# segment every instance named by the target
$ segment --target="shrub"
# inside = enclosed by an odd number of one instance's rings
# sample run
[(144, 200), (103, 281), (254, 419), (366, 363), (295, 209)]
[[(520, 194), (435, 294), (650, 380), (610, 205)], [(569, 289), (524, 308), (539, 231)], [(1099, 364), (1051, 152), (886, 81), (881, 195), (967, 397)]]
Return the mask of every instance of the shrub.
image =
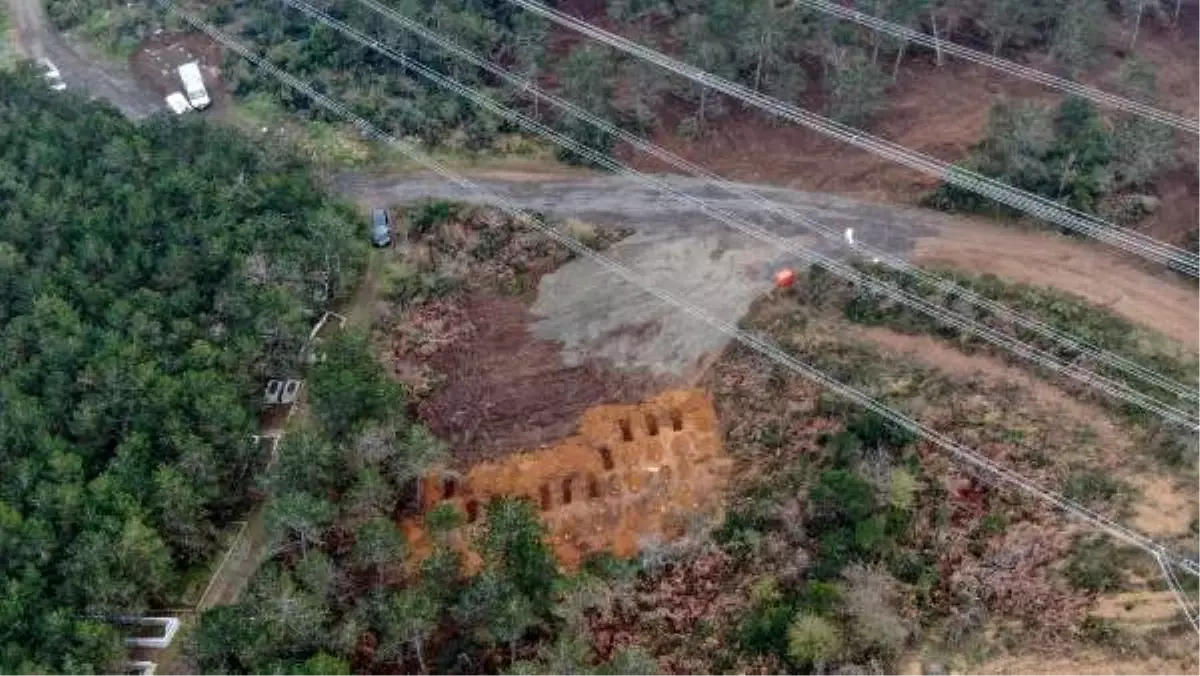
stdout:
[(1121, 552), (1106, 538), (1081, 538), (1073, 544), (1064, 572), (1071, 584), (1076, 588), (1094, 592), (1109, 592), (1121, 590), (1125, 583), (1125, 572)]
[(429, 232), (439, 225), (448, 221), (459, 213), (459, 207), (456, 203), (442, 200), (429, 200), (410, 206), (407, 213), (410, 231), (413, 236), (418, 236)]
[(775, 450), (783, 447), (786, 441), (786, 437), (782, 424), (771, 422), (755, 430), (752, 435), (754, 440), (769, 449)]
[(895, 580), (885, 572), (860, 565), (852, 565), (842, 574), (846, 582), (844, 593), (843, 610), (851, 620), (851, 633), (854, 639), (854, 647), (866, 656), (890, 660), (900, 652), (909, 637), (909, 630), (893, 606), (896, 598)]
[(837, 584), (828, 582), (810, 581), (804, 585), (799, 594), (799, 606), (809, 612), (820, 615), (827, 615), (834, 610), (841, 598), (841, 591)]
[(920, 579), (932, 571), (936, 576), (936, 570), (921, 553), (915, 551), (907, 550), (897, 554), (890, 559), (889, 566), (892, 575), (902, 582), (909, 584), (917, 584)]
[(917, 490), (917, 481), (909, 472), (903, 469), (897, 468), (891, 471), (889, 487), (889, 503), (892, 508), (906, 512), (912, 509), (915, 499), (915, 494)]
[(819, 667), (836, 658), (842, 648), (842, 641), (840, 633), (834, 625), (824, 618), (807, 613), (801, 612), (796, 615), (787, 630), (787, 655), (796, 663), (802, 665), (813, 665)]
[(882, 445), (892, 448), (899, 449), (913, 443), (917, 440), (917, 436), (909, 430), (899, 427), (875, 413), (870, 411), (866, 411), (855, 417), (847, 424), (847, 429), (860, 439), (865, 446)]
[(416, 267), (406, 263), (388, 263), (384, 269), (380, 281), (380, 293), (385, 298), (402, 303), (406, 303), (419, 297), (423, 293), (424, 285), (421, 273)]
[(865, 519), (871, 515), (873, 505), (871, 485), (851, 471), (835, 469), (823, 472), (808, 494), (815, 522), (832, 526), (841, 525), (853, 525)]
[(422, 272), (416, 267), (407, 263), (389, 263), (384, 269), (380, 282), (380, 292), (383, 297), (404, 305), (418, 303), (448, 296), (463, 286), (463, 281), (440, 272)]
[(1176, 469), (1190, 469), (1194, 471), (1198, 455), (1196, 440), (1185, 433), (1169, 431), (1152, 434), (1148, 441), (1153, 457), (1168, 467)]
[(845, 527), (825, 532), (820, 536), (817, 546), (817, 556), (812, 571), (814, 577), (820, 579), (834, 579), (848, 563), (855, 560), (859, 557), (859, 551), (856, 540), (856, 532), (852, 529)]
[(1139, 653), (1144, 646), (1137, 636), (1126, 629), (1112, 619), (1089, 615), (1083, 621), (1080, 627), (1080, 633), (1084, 639), (1094, 643), (1118, 654)]
[(740, 649), (748, 653), (762, 655), (768, 654), (785, 655), (788, 650), (788, 633), (789, 623), (794, 613), (794, 608), (788, 600), (779, 598), (765, 598), (754, 605), (740, 623), (737, 632), (737, 643)]
[(861, 458), (862, 443), (856, 435), (849, 431), (843, 431), (826, 438), (825, 446), (831, 457), (834, 466), (844, 468), (853, 467)]
[(1065, 484), (1063, 491), (1066, 497), (1079, 502), (1090, 503), (1111, 501), (1123, 492), (1123, 484), (1104, 470), (1084, 467), (1073, 469)]

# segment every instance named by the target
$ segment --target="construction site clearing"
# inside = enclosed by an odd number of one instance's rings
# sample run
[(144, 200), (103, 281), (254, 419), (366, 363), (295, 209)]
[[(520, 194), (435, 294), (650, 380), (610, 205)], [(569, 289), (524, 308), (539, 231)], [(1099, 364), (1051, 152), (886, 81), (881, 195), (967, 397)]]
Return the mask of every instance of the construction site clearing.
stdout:
[(587, 555), (607, 550), (619, 557), (635, 556), (646, 539), (669, 540), (683, 534), (694, 517), (717, 514), (732, 465), (721, 444), (714, 407), (707, 394), (696, 390), (672, 390), (641, 404), (595, 406), (583, 414), (578, 433), (546, 448), (515, 453), (504, 458), (478, 463), (459, 478), (436, 473), (424, 480), (421, 515), (405, 519), (402, 526), (417, 561), (432, 550), (422, 515), (443, 504), (452, 504), (465, 518), (464, 532), (455, 533), (455, 542), (467, 555), (468, 568), (478, 568), (478, 558), (464, 548), (488, 501), (501, 496), (523, 498), (537, 505), (548, 531), (548, 542), (566, 569), (576, 568)]
[[(412, 574), (439, 543), (461, 552), (466, 572), (481, 571), (484, 562), (471, 548), (486, 527), (488, 503), (497, 498), (520, 498), (540, 515), (548, 545), (564, 570), (577, 570), (596, 554), (675, 563), (637, 583), (644, 600), (674, 619), (668, 629), (627, 610), (593, 621), (601, 655), (636, 637), (655, 636), (651, 649), (672, 672), (703, 671), (696, 652), (675, 650), (712, 617), (738, 617), (750, 611), (761, 566), (801, 572), (823, 554), (822, 543), (807, 536), (806, 494), (820, 474), (829, 443), (851, 420), (815, 383), (771, 369), (748, 350), (718, 345), (698, 357), (684, 337), (695, 326), (656, 320), (648, 312), (621, 314), (605, 303), (582, 303), (563, 286), (590, 280), (587, 264), (543, 243), (492, 209), (440, 202), (391, 207), (405, 233), (402, 243), (381, 251), (377, 274), (363, 288), (348, 315), (366, 313), (387, 370), (407, 387), (409, 412), (449, 447), (444, 463), (425, 474), (414, 502), (394, 516), (407, 544), (405, 560), (390, 572)], [(928, 445), (916, 444), (896, 466), (915, 476), (908, 557), (937, 574), (927, 598), (950, 616), (970, 619), (980, 610), (954, 595), (957, 589), (972, 589), (995, 616), (1021, 625), (1022, 641), (1068, 640), (1064, 633), (1082, 624), (1101, 598), (1070, 587), (1062, 571), (1075, 557), (1078, 527), (977, 481)], [(816, 356), (859, 377), (875, 373), (893, 396), (907, 395), (928, 425), (973, 434), (1019, 427), (1056, 451), (1076, 453), (1079, 426), (1106, 430), (1107, 413), (1092, 412), (1075, 422), (1078, 403), (1063, 393), (1062, 410), (1044, 411), (1048, 385), (1009, 366), (956, 372), (957, 346), (942, 345), (937, 362), (863, 348), (880, 333), (847, 324), (836, 305), (805, 306), (808, 272), (762, 261), (745, 261), (758, 272), (759, 296), (741, 323), (801, 350), (822, 348)], [(761, 491), (784, 490), (763, 515), (784, 525), (763, 540), (755, 566), (739, 567), (715, 541), (733, 534), (724, 515), (742, 516)], [(617, 258), (638, 256), (643, 241), (575, 222), (572, 227), (603, 242)], [(1010, 437), (988, 438), (985, 451), (996, 461), (1021, 463), (1025, 445)], [(1069, 476), (1071, 457), (1037, 467), (1037, 480), (1053, 487)], [(427, 517), (450, 508), (460, 518), (449, 534), (427, 525)], [(1146, 639), (1158, 647), (1177, 623), (1172, 620)], [(611, 344), (620, 342), (635, 359), (612, 359)], [(883, 461), (873, 443), (862, 458), (868, 465)], [(1171, 647), (1169, 664), (1192, 664)], [(1142, 628), (1146, 621), (1121, 617), (1111, 621)], [(632, 294), (610, 302), (632, 304)]]

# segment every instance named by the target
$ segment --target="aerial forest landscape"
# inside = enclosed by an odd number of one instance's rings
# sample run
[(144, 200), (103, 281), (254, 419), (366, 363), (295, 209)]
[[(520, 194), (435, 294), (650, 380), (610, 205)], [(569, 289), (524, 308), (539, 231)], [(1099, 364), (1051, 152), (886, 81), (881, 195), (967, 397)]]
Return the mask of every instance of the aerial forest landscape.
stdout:
[(1200, 5), (1192, 0), (2, 0), (0, 13), (0, 672), (135, 674), (1195, 673), (1200, 667), (1200, 173)]

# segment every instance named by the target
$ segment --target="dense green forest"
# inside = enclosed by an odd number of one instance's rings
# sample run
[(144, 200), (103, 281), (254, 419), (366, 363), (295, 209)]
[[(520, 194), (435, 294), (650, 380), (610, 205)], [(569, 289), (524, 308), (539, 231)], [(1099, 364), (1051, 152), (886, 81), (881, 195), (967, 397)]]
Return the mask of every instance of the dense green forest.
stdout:
[(294, 358), (319, 310), (348, 292), (366, 259), (360, 216), (318, 190), (305, 166), (286, 154), (266, 153), (239, 136), (196, 120), (156, 118), (134, 125), (112, 108), (50, 90), (32, 69), (0, 74), (0, 450), (0, 672), (86, 672), (111, 668), (124, 644), (103, 618), (177, 604), (185, 586), (217, 550), (220, 531), (248, 509), (248, 490), (265, 461), (250, 435), (257, 431), (257, 405), (265, 378), (294, 374)]

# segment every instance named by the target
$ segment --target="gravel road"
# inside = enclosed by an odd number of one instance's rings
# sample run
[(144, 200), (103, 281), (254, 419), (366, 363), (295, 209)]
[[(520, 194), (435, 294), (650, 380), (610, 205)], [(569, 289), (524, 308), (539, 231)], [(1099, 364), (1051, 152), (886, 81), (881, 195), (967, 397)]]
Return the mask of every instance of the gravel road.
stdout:
[(82, 45), (72, 44), (67, 37), (59, 34), (51, 25), (40, 0), (6, 0), (17, 36), (18, 45), (23, 55), (32, 59), (48, 59), (58, 68), (69, 91), (83, 92), (90, 97), (108, 100), (130, 118), (141, 119), (166, 108), (156, 96), (139, 88), (128, 71), (99, 58)]
[[(724, 321), (737, 323), (752, 301), (770, 288), (773, 273), (782, 267), (799, 265), (796, 259), (705, 215), (699, 208), (620, 177), (600, 176), (592, 178), (546, 180), (475, 178), (482, 190), (529, 210), (601, 224), (634, 227), (637, 233), (613, 247), (610, 255), (653, 284), (686, 299)], [(689, 375), (704, 355), (725, 345), (725, 335), (621, 281), (589, 260), (577, 260), (543, 278), (533, 312), (539, 319), (532, 328), (539, 337), (561, 341), (567, 363), (577, 363), (587, 355), (606, 358), (623, 367), (646, 367), (663, 374)], [(895, 255), (907, 256), (917, 238), (933, 234), (928, 212), (868, 204), (834, 196), (758, 186), (755, 190), (841, 232), (852, 227), (856, 238)], [(485, 196), (465, 194), (441, 178), (420, 176), (374, 178), (348, 175), (333, 178), (335, 187), (364, 205), (394, 204), (429, 197), (488, 202)], [(798, 224), (765, 214), (759, 205), (696, 179), (668, 178), (674, 189), (699, 197), (715, 207), (765, 227), (790, 240), (829, 255), (841, 255), (844, 249)]]

